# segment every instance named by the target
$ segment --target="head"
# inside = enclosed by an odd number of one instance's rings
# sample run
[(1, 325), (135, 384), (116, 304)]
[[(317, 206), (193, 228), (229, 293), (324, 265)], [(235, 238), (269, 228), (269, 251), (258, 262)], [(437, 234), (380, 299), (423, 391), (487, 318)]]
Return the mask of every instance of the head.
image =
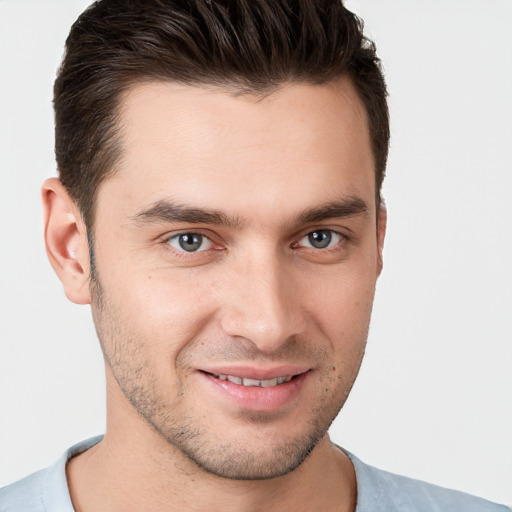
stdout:
[(179, 460), (221, 477), (249, 479), (272, 478), (297, 468), (323, 438), (351, 389), (364, 352), (376, 279), (380, 271), (385, 216), (379, 200), (389, 138), (385, 85), (372, 44), (361, 35), (362, 23), (339, 2), (274, 1), (206, 2), (102, 0), (86, 10), (72, 28), (55, 88), (57, 161), (62, 185), (54, 180), (45, 185), (47, 252), (71, 300), (90, 304), (106, 362), (110, 407), (108, 431), (138, 430), (155, 443), (163, 443)]

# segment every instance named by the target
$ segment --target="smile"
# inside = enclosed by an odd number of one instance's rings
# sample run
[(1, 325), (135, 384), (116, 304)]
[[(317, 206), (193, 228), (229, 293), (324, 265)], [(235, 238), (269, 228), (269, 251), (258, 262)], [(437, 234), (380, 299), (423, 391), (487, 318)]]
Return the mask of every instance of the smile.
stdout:
[(292, 405), (310, 380), (311, 368), (295, 365), (286, 365), (270, 368), (256, 368), (252, 366), (227, 366), (200, 369), (198, 373), (201, 379), (215, 400), (219, 400), (230, 408), (234, 407), (239, 410), (267, 412), (279, 410)]
[(210, 373), (212, 376), (221, 380), (226, 380), (232, 383), (243, 386), (252, 387), (271, 387), (280, 385), (291, 381), (294, 376), (292, 375), (278, 377), (270, 379), (261, 380), (257, 379), (222, 374), (218, 374)]

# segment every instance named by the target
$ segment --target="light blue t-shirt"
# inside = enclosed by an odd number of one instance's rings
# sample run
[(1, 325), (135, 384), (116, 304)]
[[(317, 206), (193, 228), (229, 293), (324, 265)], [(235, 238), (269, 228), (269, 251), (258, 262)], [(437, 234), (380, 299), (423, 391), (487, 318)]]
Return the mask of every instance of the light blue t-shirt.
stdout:
[[(346, 452), (353, 463), (357, 479), (357, 505), (356, 512), (512, 512), (510, 508), (467, 494), (443, 488), (383, 471), (365, 464), (350, 453)], [(66, 464), (69, 459), (86, 450), (101, 440), (102, 435), (80, 443), (72, 447), (54, 464), (48, 468), (37, 472), (19, 481), (0, 489), (0, 512), (74, 512), (66, 480)]]

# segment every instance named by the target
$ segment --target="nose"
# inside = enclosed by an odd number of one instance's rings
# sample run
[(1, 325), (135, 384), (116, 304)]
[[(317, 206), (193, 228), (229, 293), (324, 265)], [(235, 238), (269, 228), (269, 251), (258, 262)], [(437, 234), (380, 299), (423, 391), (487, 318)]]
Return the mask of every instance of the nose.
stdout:
[(281, 262), (276, 258), (259, 258), (259, 260), (250, 262), (246, 261), (230, 278), (226, 286), (226, 299), (223, 304), (221, 314), (221, 326), (224, 332), (230, 336), (243, 338), (251, 342), (262, 352), (274, 352), (283, 344), (294, 336), (300, 335), (304, 331), (306, 324), (300, 296), (293, 270), (285, 262)]

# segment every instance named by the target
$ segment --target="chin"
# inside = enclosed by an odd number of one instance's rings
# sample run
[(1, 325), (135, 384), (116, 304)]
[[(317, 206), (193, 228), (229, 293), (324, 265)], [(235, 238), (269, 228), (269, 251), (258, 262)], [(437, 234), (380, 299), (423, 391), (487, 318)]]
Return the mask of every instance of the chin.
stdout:
[(245, 423), (237, 423), (232, 429), (215, 426), (210, 430), (202, 424), (198, 425), (197, 421), (182, 417), (179, 426), (174, 422), (166, 422), (159, 428), (153, 424), (153, 429), (157, 431), (164, 440), (202, 471), (221, 478), (236, 480), (263, 480), (276, 478), (288, 474), (302, 464), (325, 435), (335, 415), (333, 410), (328, 416), (325, 408), (322, 414), (315, 415), (313, 420), (303, 420), (302, 426), (295, 422), (293, 427), (268, 416), (268, 414), (251, 414)]
[(236, 480), (263, 480), (276, 478), (286, 475), (300, 466), (312, 451), (324, 434), (319, 433), (302, 439), (289, 442), (276, 446), (266, 446), (260, 449), (256, 447), (242, 447), (231, 444), (220, 444), (208, 449), (200, 446), (183, 446), (179, 448), (184, 455), (203, 471), (221, 478)]

